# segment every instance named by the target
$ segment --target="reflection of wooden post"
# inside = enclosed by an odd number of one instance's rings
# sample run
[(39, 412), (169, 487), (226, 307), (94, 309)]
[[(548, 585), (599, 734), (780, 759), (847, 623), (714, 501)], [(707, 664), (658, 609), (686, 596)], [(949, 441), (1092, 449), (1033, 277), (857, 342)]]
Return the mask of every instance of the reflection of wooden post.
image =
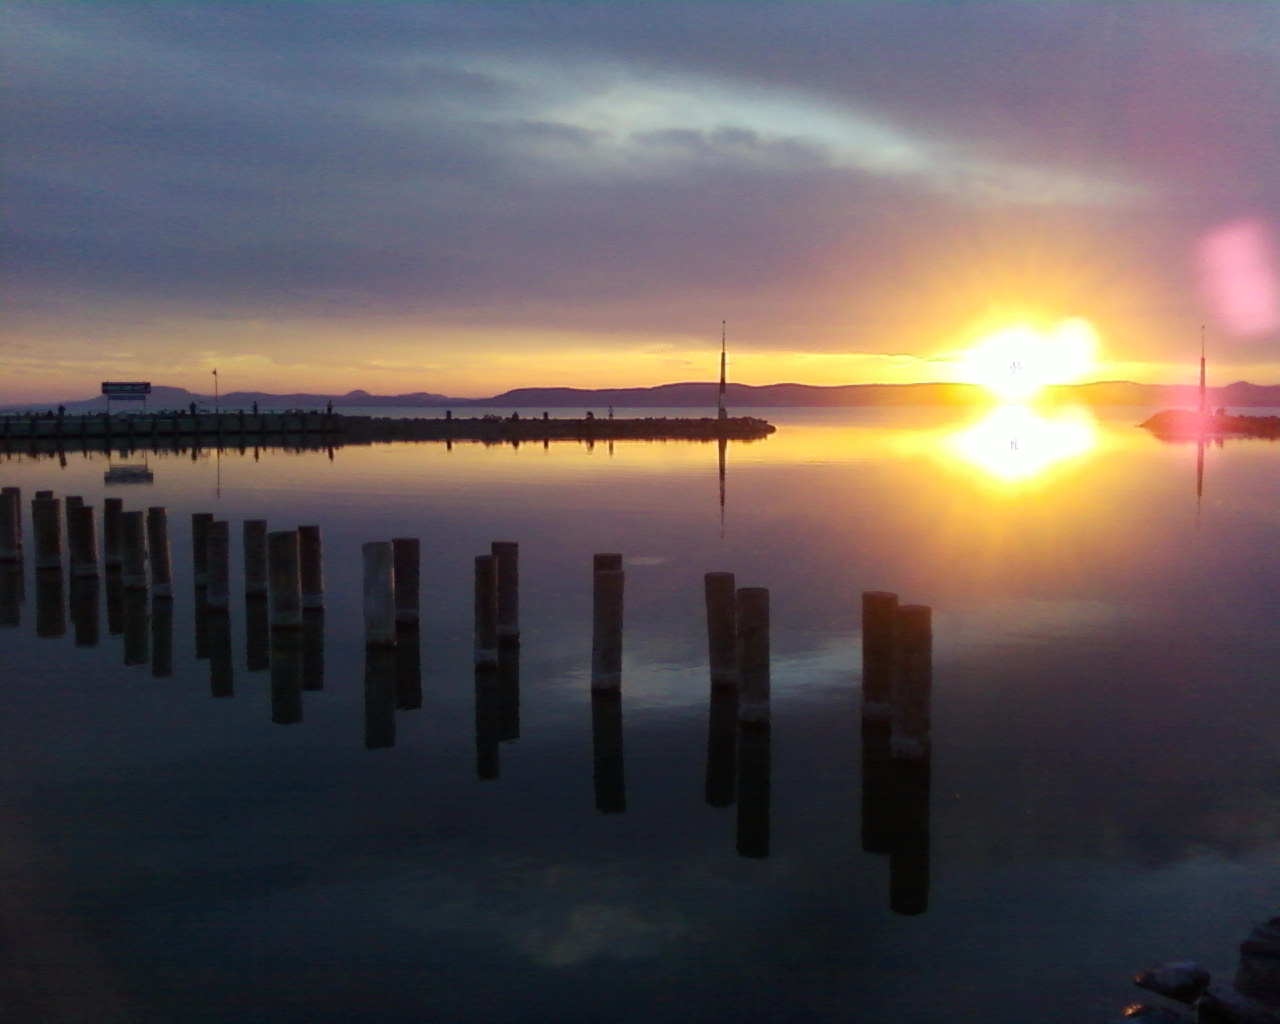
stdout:
[(244, 580), (246, 594), (260, 594), (264, 595), (268, 593), (268, 557), (267, 524), (266, 520), (245, 520), (242, 528), (243, 536)]
[(153, 593), (159, 596), (172, 596), (172, 588), (170, 549), (167, 526), (167, 511), (165, 507), (153, 506), (148, 509), (146, 522), (150, 565), (150, 571)]
[(305, 609), (319, 609), (324, 607), (324, 588), (321, 534), (319, 525), (304, 525), (297, 528), (300, 568), (301, 607)]
[(497, 667), (497, 574), (496, 561), (493, 555), (481, 555), (474, 558), (474, 602), (475, 668), (483, 670), (491, 670)]
[[(234, 694), (234, 676), (232, 639), (229, 612), (225, 606), (217, 609), (210, 607), (208, 615), (210, 675), (210, 691), (213, 698), (231, 698)], [(220, 525), (225, 537), (227, 524), (223, 521)]]
[(302, 622), (298, 532), (294, 530), (269, 532), (268, 538), (269, 597), (271, 608), (271, 625), (273, 629), (291, 629), (300, 627)]
[(120, 522), (123, 511), (123, 499), (108, 497), (103, 501), (103, 552), (104, 566), (109, 568), (122, 566), (122, 556)]
[(97, 645), (99, 637), (99, 586), (97, 578), (81, 577), (73, 577), (70, 582), (70, 613), (75, 635), (75, 646), (84, 647)]
[(766, 858), (770, 852), (771, 729), (768, 718), (761, 720), (743, 720), (740, 725), (738, 759), (737, 851), (741, 857)]
[(255, 594), (245, 594), (245, 611), (246, 669), (251, 672), (267, 670), (270, 665), (270, 618), (269, 601), (265, 595)]
[(324, 609), (305, 609), (303, 615), (302, 642), (302, 687), (304, 691), (322, 691), (324, 686), (325, 656), (324, 644), (325, 614)]
[(205, 533), (205, 541), (207, 554), (208, 582), (206, 598), (210, 611), (226, 611), (229, 607), (229, 565), (230, 561), (229, 538), (229, 524), (221, 519), (208, 524)]
[(930, 711), (932, 680), (932, 648), (931, 609), (921, 605), (905, 605), (898, 608), (899, 640), (898, 670), (894, 677), (892, 727), (892, 753), (894, 757), (915, 758), (929, 758), (931, 751), (930, 726)]
[(395, 677), (395, 701), (397, 710), (412, 710), (422, 707), (421, 663), (419, 630), (417, 624), (398, 624), (396, 634)]
[(394, 565), (392, 545), (390, 541), (365, 542), (362, 547), (364, 570), (364, 613), (366, 646), (391, 647), (396, 643), (394, 604)]
[(887, 855), (893, 847), (892, 824), (896, 800), (890, 761), (890, 704), (896, 665), (896, 646), (898, 599), (896, 594), (871, 590), (862, 595), (862, 692), (861, 715), (862, 753), (861, 844), (864, 852)]
[(144, 588), (126, 588), (123, 595), (124, 636), (123, 643), (124, 665), (130, 666), (147, 664), (150, 660), (149, 598)]
[(618, 690), (621, 684), (623, 632), (623, 610), (625, 573), (619, 569), (607, 569), (593, 573), (593, 630), (591, 686), (593, 690)]
[[(393, 748), (395, 744), (395, 652), (388, 646), (367, 645), (365, 656), (365, 749)], [(390, 566), (390, 545), (387, 541), (388, 567)]]
[(152, 676), (159, 678), (172, 676), (173, 634), (173, 601), (171, 597), (157, 594), (152, 597), (151, 610), (151, 656)]
[(0, 563), (15, 563), (22, 560), (21, 519), (20, 489), (16, 487), (5, 487), (0, 494)]
[(738, 686), (738, 674), (736, 647), (735, 575), (728, 572), (710, 572), (704, 576), (704, 593), (706, 607), (710, 677), (712, 687), (729, 686)]
[(208, 563), (206, 543), (207, 528), (214, 518), (212, 513), (202, 512), (192, 513), (192, 543), (194, 583), (198, 586), (208, 585)]
[(768, 722), (770, 714), (770, 635), (769, 592), (766, 587), (738, 588), (736, 595), (737, 643), (740, 680), (740, 720), (747, 722)]
[(68, 528), (71, 566), (71, 576), (81, 578), (96, 578), (99, 573), (96, 525), (96, 509), (92, 506), (83, 505), (68, 509)]
[(145, 513), (141, 511), (128, 511), (121, 514), (121, 541), (123, 552), (123, 567), (122, 580), (126, 590), (146, 589), (148, 582), (148, 565), (146, 541)]
[(399, 625), (416, 625), (419, 621), (420, 564), (420, 543), (418, 538), (395, 538), (392, 542), (393, 553), (395, 620)]
[(25, 582), (21, 565), (13, 563), (0, 563), (0, 627), (11, 628), (21, 626), (21, 604), (24, 599)]
[(509, 643), (520, 639), (518, 584), (519, 580), (518, 559), (518, 543), (510, 541), (495, 541), (490, 545), (497, 564), (497, 634), (500, 642)]
[(593, 689), (592, 696), (593, 756), (593, 778), (597, 811), (604, 813), (622, 813), (626, 809), (622, 711), (620, 690), (614, 689)]
[(474, 675), (475, 701), (475, 723), (476, 769), (477, 779), (481, 781), (496, 780), (500, 775), (500, 761), (499, 748), (501, 717), (499, 682), (496, 673), (477, 663)]
[(63, 574), (57, 569), (44, 569), (36, 571), (36, 636), (43, 638), (55, 638), (64, 636), (66, 631), (66, 617)]
[(271, 629), (270, 642), (271, 718), (273, 724), (295, 724), (303, 720), (302, 692), (302, 635), (300, 629)]
[(705, 787), (705, 801), (711, 807), (730, 807), (734, 801), (737, 767), (738, 693), (735, 687), (721, 686), (712, 689), (710, 700)]
[(32, 502), (33, 533), (36, 553), (35, 564), (36, 569), (62, 569), (62, 547), (61, 504), (60, 500), (52, 497), (44, 498), (37, 497)]

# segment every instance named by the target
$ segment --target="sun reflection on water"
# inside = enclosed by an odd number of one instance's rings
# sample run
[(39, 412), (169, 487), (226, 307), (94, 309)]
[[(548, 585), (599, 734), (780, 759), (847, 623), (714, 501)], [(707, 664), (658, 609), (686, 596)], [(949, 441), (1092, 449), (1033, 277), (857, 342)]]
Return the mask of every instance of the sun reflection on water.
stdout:
[(995, 480), (1008, 484), (1021, 483), (1048, 476), (1054, 470), (1091, 452), (1098, 445), (1098, 427), (1092, 416), (1084, 409), (1070, 409), (1047, 414), (1027, 406), (1010, 404), (994, 408), (980, 420), (945, 436), (942, 443), (942, 451), (951, 459), (978, 469)]

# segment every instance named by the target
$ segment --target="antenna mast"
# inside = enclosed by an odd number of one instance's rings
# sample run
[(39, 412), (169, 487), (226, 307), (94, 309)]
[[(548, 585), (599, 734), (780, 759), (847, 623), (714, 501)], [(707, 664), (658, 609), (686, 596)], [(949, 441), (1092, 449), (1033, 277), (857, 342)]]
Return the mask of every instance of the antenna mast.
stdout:
[(1201, 329), (1201, 350), (1199, 366), (1199, 413), (1203, 417), (1207, 410), (1206, 383), (1206, 368), (1204, 327), (1202, 324)]
[(720, 372), (718, 396), (718, 418), (722, 420), (727, 416), (725, 407), (726, 385), (726, 322), (722, 319), (722, 339), (720, 359)]

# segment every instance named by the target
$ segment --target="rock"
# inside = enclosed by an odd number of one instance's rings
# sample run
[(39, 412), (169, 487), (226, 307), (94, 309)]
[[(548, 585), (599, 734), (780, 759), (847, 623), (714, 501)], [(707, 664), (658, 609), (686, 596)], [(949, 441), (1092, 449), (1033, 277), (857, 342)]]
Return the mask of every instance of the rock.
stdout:
[(1214, 985), (1205, 991), (1195, 1003), (1198, 1024), (1280, 1024), (1280, 1016), (1263, 1005), (1254, 1001), (1231, 985)]
[(1260, 1003), (1273, 1009), (1280, 1008), (1280, 918), (1274, 918), (1255, 927), (1240, 948), (1241, 957), (1235, 985), (1241, 992)]
[(1192, 961), (1165, 962), (1134, 977), (1134, 984), (1138, 987), (1189, 1005), (1193, 1004), (1210, 983), (1210, 973), (1205, 969)]

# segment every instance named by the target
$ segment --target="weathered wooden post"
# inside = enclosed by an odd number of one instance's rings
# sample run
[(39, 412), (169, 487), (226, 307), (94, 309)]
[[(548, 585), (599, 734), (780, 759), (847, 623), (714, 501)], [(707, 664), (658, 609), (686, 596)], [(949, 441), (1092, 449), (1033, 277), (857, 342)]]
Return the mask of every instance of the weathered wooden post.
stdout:
[(105, 568), (117, 568), (122, 566), (121, 519), (123, 512), (123, 499), (108, 497), (103, 501), (103, 559)]
[(70, 616), (74, 631), (75, 646), (80, 647), (97, 646), (99, 639), (99, 585), (96, 577), (73, 577), (70, 581)]
[(318, 525), (299, 526), (297, 531), (300, 566), (300, 578), (301, 604), (304, 609), (320, 609), (324, 607), (324, 585), (322, 557), (321, 531)]
[(32, 511), (33, 533), (36, 554), (35, 563), (36, 569), (61, 569), (62, 563), (61, 501), (51, 496), (46, 498), (37, 496), (32, 502)]
[(22, 561), (22, 545), (20, 489), (16, 487), (5, 487), (0, 494), (0, 563), (16, 563)]
[(96, 523), (96, 511), (93, 506), (81, 505), (67, 510), (71, 571), (71, 576), (86, 579), (96, 579), (99, 574)]
[(126, 591), (140, 589), (145, 590), (148, 585), (148, 555), (146, 541), (145, 513), (139, 510), (122, 512), (120, 524), (123, 555), (123, 567), (122, 580)]
[(519, 584), (518, 543), (510, 541), (496, 541), (491, 543), (491, 551), (496, 561), (497, 585), (497, 632), (499, 643), (504, 645), (518, 642), (520, 637), (519, 620)]
[(861, 628), (862, 632), (862, 692), (861, 715), (862, 757), (861, 844), (864, 851), (875, 854), (890, 854), (892, 847), (892, 825), (896, 802), (894, 782), (890, 763), (891, 731), (890, 709), (896, 664), (898, 601), (897, 594), (880, 591), (869, 591), (862, 594)]
[(740, 721), (756, 723), (768, 722), (770, 715), (770, 635), (769, 590), (761, 587), (738, 588), (736, 596), (737, 643), (740, 680)]
[[(596, 807), (599, 812), (608, 814), (625, 812), (626, 806), (622, 710), (620, 689), (615, 688), (593, 689), (591, 696), (593, 751), (593, 783)], [(618, 570), (605, 570), (612, 573)]]
[(270, 531), (268, 539), (269, 596), (271, 608), (271, 626), (273, 630), (299, 628), (302, 622), (299, 553), (299, 538), (296, 530)]
[(225, 613), (229, 611), (230, 588), (229, 570), (230, 558), (229, 524), (223, 520), (215, 520), (206, 526), (205, 539), (207, 555), (208, 582), (206, 597), (209, 610), (214, 613)]
[(737, 649), (736, 594), (735, 575), (728, 572), (708, 572), (704, 578), (704, 592), (706, 608), (710, 678), (712, 687), (738, 687)]
[(395, 596), (395, 619), (399, 626), (413, 626), (418, 624), (420, 611), (420, 543), (418, 538), (402, 538), (392, 539)]
[[(396, 641), (394, 593), (394, 564), (392, 543), (388, 541), (375, 541), (362, 544), (364, 571), (364, 616), (366, 645), (372, 647), (392, 647)], [(394, 674), (391, 681), (394, 688)]]
[(268, 561), (267, 520), (245, 520), (242, 527), (243, 545), (245, 594), (268, 594)]
[(214, 518), (212, 513), (204, 512), (192, 513), (192, 534), (193, 578), (196, 586), (204, 586), (208, 584), (208, 559), (206, 541), (207, 528)]
[(168, 533), (166, 508), (161, 506), (152, 506), (147, 510), (146, 527), (148, 545), (152, 591), (158, 597), (172, 597), (171, 553)]
[(593, 629), (591, 685), (593, 690), (616, 690), (621, 686), (622, 663), (624, 571), (620, 569), (605, 569), (593, 572)]
[(498, 658), (497, 619), (497, 570), (495, 557), (491, 554), (476, 556), (474, 562), (474, 663), (477, 670), (489, 671), (497, 667)]

